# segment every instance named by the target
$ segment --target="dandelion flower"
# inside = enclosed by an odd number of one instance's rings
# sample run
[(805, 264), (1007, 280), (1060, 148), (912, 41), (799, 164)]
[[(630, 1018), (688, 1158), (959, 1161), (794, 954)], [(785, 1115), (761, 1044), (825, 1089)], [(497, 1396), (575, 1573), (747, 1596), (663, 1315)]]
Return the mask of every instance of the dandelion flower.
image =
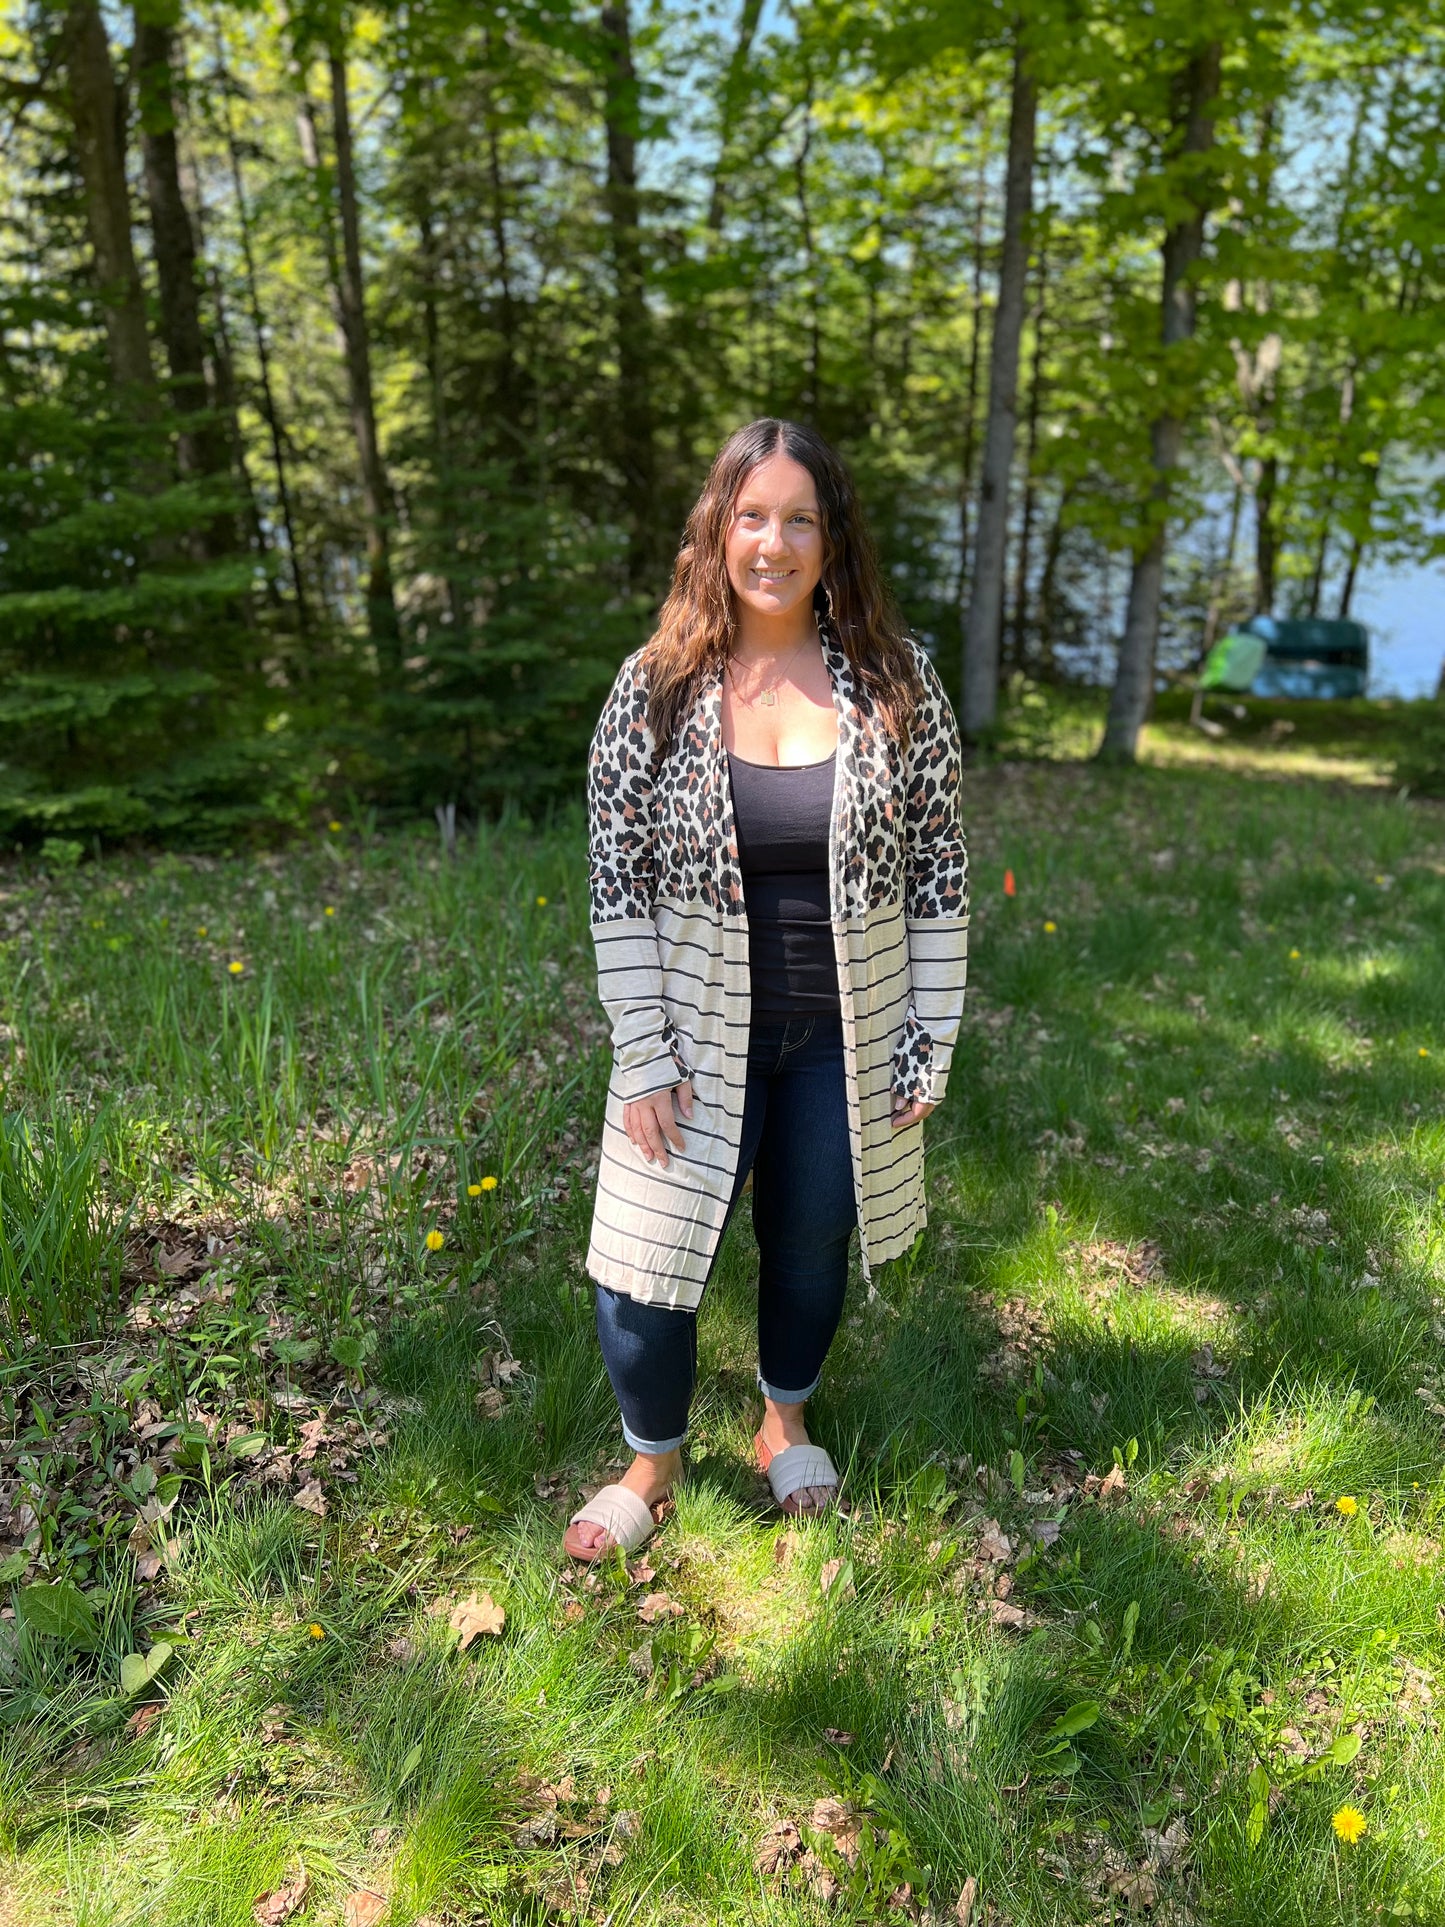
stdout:
[(198, 938), (205, 938), (208, 934), (207, 926), (202, 925), (197, 928), (196, 934)]
[(340, 832), (342, 825), (338, 820), (333, 819), (328, 822), (328, 831), (334, 834)]
[(546, 895), (537, 895), (536, 902), (537, 907), (544, 907), (548, 904), (548, 899)]
[(1333, 1814), (1332, 1821), (1333, 1830), (1339, 1839), (1349, 1845), (1357, 1844), (1367, 1831), (1367, 1820), (1360, 1810), (1350, 1805), (1344, 1805)]
[(1044, 932), (1048, 934), (1053, 934), (1057, 932), (1057, 925), (1054, 921), (1050, 920), (1044, 922), (1043, 927)]
[(335, 906), (327, 904), (324, 908), (324, 915), (328, 917), (333, 917), (336, 913)]
[(440, 1230), (434, 1229), (426, 1234), (425, 1243), (427, 1250), (436, 1251), (441, 1249), (445, 1243), (444, 1235)]
[(495, 1175), (487, 1175), (482, 1178), (480, 1182), (480, 1190), (485, 1191), (490, 1191), (497, 1188), (499, 1180)]
[(306, 1628), (308, 1636), (315, 1640), (319, 1640), (325, 1638), (325, 1630), (319, 1623), (311, 1622)]
[(1300, 960), (1302, 952), (1297, 948), (1292, 948), (1289, 953), (1290, 960)]
[(1428, 1048), (1423, 1046), (1419, 1048), (1418, 1054), (1420, 1058), (1428, 1058), (1431, 1054)]
[(228, 966), (229, 973), (234, 976), (238, 976), (243, 973), (245, 966), (241, 960), (232, 960)]
[(1347, 1517), (1354, 1516), (1358, 1510), (1358, 1501), (1351, 1495), (1342, 1495), (1336, 1501), (1336, 1508), (1341, 1515)]

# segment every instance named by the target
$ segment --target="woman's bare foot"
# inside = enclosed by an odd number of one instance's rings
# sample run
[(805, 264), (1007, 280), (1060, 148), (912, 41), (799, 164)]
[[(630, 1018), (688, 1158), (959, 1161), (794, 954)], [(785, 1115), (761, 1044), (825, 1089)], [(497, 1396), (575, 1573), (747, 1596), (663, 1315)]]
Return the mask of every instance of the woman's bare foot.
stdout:
[[(657, 1456), (637, 1454), (629, 1468), (617, 1482), (634, 1492), (652, 1509), (667, 1495), (682, 1472), (682, 1455), (679, 1449)], [(612, 1543), (611, 1536), (604, 1527), (591, 1522), (580, 1522), (573, 1529), (577, 1542), (589, 1551), (606, 1550)]]
[[(811, 1442), (804, 1421), (805, 1403), (781, 1404), (765, 1397), (763, 1422), (758, 1435), (769, 1454), (774, 1456), (788, 1447)], [(839, 1496), (837, 1486), (801, 1488), (782, 1502), (781, 1509), (790, 1516), (809, 1515), (822, 1512), (835, 1503)]]

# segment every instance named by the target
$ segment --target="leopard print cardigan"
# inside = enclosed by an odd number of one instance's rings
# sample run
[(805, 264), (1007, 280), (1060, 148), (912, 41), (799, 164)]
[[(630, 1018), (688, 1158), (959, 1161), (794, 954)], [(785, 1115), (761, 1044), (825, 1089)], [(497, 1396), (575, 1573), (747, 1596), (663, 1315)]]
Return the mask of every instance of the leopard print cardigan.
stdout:
[[(728, 1209), (738, 1160), (750, 1014), (747, 917), (722, 729), (720, 680), (707, 686), (664, 756), (649, 729), (641, 651), (624, 661), (593, 737), (589, 770), (591, 928), (614, 1049), (587, 1267), (596, 1281), (641, 1301), (690, 1309), (699, 1303)], [(864, 1271), (909, 1249), (927, 1221), (921, 1125), (891, 1128), (892, 1096), (941, 1101), (960, 1024), (966, 973), (968, 917), (967, 859), (960, 817), (961, 757), (954, 717), (932, 664), (915, 643), (923, 691), (904, 753), (856, 688), (847, 654), (827, 630), (822, 642), (839, 719), (830, 859), (831, 918), (843, 1021), (851, 1151)], [(687, 1077), (693, 1082), (694, 1115), (666, 1171), (646, 1162), (625, 1136), (623, 1106)]]

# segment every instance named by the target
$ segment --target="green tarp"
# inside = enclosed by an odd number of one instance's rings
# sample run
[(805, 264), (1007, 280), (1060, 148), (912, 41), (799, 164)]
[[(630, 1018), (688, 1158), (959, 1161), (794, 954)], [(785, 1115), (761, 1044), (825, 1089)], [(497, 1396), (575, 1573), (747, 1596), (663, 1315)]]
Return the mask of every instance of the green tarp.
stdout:
[(1243, 631), (1231, 631), (1214, 644), (1205, 661), (1200, 678), (1200, 686), (1203, 691), (1221, 690), (1237, 693), (1248, 692), (1266, 659), (1266, 642), (1259, 636)]

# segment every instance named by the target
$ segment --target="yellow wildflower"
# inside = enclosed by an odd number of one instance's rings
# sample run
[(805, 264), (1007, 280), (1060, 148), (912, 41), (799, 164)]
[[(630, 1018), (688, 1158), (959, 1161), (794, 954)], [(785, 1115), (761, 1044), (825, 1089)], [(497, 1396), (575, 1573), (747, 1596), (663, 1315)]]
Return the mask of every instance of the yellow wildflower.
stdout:
[(1292, 948), (1289, 953), (1290, 960), (1300, 960), (1302, 953), (1298, 948)]
[(1428, 1058), (1431, 1053), (1427, 1047), (1420, 1047), (1418, 1053), (1419, 1057), (1424, 1058)]
[(1056, 933), (1057, 929), (1057, 925), (1054, 921), (1050, 920), (1044, 922), (1043, 927), (1044, 932), (1050, 934)]
[(319, 1623), (311, 1622), (306, 1628), (308, 1636), (314, 1639), (319, 1640), (325, 1638), (325, 1630)]
[(324, 916), (331, 917), (336, 914), (335, 906), (327, 904), (324, 908)]
[(341, 823), (334, 819), (328, 822), (328, 830), (332, 833), (338, 833), (342, 827)]
[(231, 975), (237, 976), (243, 973), (245, 966), (241, 960), (232, 960), (228, 966), (228, 970)]
[(538, 895), (536, 898), (536, 905), (539, 907), (545, 907), (548, 902), (548, 898), (544, 895)]
[(490, 1191), (498, 1187), (499, 1179), (494, 1175), (487, 1175), (481, 1179), (479, 1188), (483, 1191)]
[(204, 938), (209, 934), (206, 925), (198, 926), (196, 933), (199, 938)]
[(1354, 1516), (1358, 1510), (1358, 1502), (1353, 1496), (1343, 1495), (1336, 1500), (1336, 1508), (1342, 1516), (1349, 1517)]
[(1357, 1844), (1367, 1831), (1367, 1820), (1361, 1811), (1350, 1805), (1344, 1805), (1332, 1816), (1332, 1826), (1336, 1835), (1341, 1841), (1351, 1845)]
[(434, 1229), (426, 1234), (425, 1242), (427, 1250), (434, 1251), (440, 1250), (445, 1243), (444, 1235), (440, 1230)]

